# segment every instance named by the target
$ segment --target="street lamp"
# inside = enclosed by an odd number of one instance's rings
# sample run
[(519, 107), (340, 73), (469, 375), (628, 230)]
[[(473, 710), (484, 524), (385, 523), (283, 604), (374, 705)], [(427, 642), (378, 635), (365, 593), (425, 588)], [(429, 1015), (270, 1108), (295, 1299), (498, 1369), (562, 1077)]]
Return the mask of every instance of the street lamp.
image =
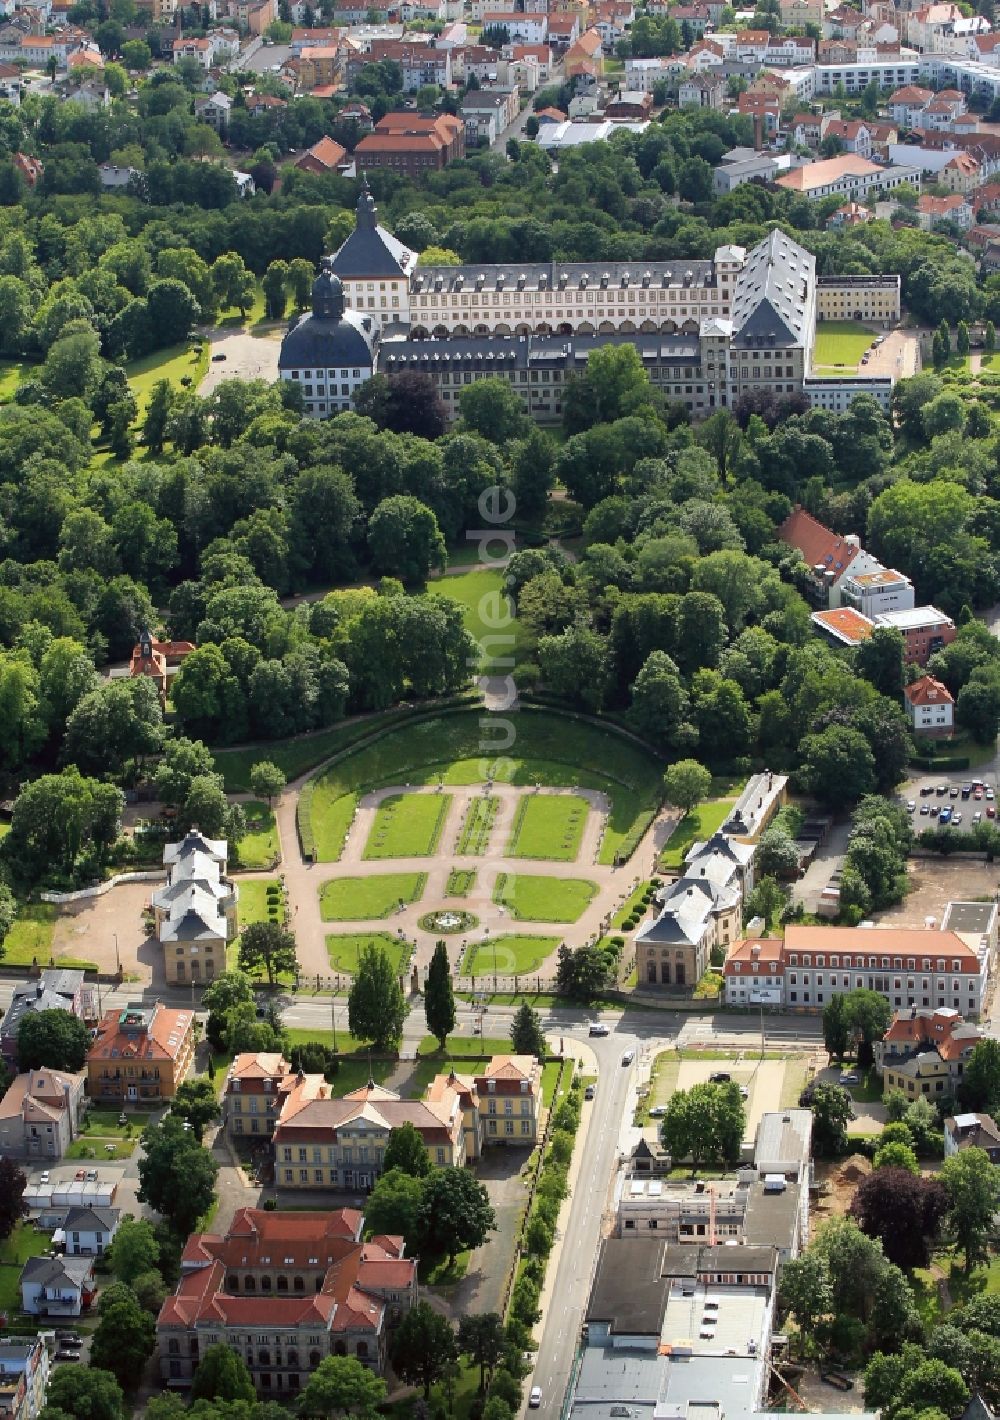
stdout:
[(114, 932), (113, 936), (116, 958), (116, 970), (118, 975), (121, 976), (121, 969), (119, 949), (118, 938), (118, 934)]
[(331, 1009), (333, 1032), (333, 1047), (335, 1054), (337, 1050), (337, 1037), (336, 1014), (336, 998), (331, 998)]

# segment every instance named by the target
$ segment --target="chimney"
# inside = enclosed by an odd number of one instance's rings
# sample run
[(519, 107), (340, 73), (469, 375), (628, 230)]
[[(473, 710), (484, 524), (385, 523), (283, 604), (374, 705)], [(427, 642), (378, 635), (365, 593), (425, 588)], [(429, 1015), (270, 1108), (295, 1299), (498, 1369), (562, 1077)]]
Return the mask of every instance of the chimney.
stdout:
[(754, 114), (753, 126), (754, 128), (754, 147), (755, 151), (759, 152), (763, 150), (763, 115), (759, 112)]

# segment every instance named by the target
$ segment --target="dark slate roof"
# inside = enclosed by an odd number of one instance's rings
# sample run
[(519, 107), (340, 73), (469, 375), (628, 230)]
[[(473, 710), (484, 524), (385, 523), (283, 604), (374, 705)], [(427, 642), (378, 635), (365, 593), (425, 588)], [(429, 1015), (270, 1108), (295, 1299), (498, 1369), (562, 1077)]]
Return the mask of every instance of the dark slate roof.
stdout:
[(68, 1210), (61, 1225), (64, 1231), (101, 1231), (112, 1232), (117, 1229), (119, 1218), (119, 1210), (115, 1208), (75, 1206)]
[(454, 336), (438, 339), (382, 341), (379, 366), (384, 374), (394, 373), (405, 367), (431, 372), (441, 368), (460, 368), (494, 370), (501, 368), (566, 368), (583, 371), (590, 350), (610, 345), (627, 344), (635, 348), (644, 364), (663, 362), (697, 365), (701, 362), (698, 335), (646, 333), (637, 334), (508, 337), (488, 336), (478, 337)]
[(813, 305), (810, 289), (815, 272), (815, 261), (812, 255), (777, 228), (751, 250), (736, 283), (731, 313), (734, 344), (745, 347), (777, 348), (805, 344)]
[(377, 209), (370, 193), (364, 184), (357, 206), (356, 227), (332, 258), (332, 272), (340, 278), (378, 278), (407, 276), (415, 262), (415, 255), (377, 222)]
[(307, 369), (357, 367), (371, 367), (373, 363), (373, 348), (376, 343), (373, 332), (363, 330), (364, 317), (348, 310), (340, 320), (323, 319), (311, 314), (304, 315), (284, 338), (279, 356), (279, 369), (303, 368)]

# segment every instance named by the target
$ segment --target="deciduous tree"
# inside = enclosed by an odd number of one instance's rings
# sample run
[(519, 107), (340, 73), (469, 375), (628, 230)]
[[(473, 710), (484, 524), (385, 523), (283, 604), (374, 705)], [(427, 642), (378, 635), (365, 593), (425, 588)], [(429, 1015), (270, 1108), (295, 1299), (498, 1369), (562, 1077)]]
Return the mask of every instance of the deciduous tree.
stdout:
[(359, 952), (359, 963), (348, 996), (348, 1017), (351, 1034), (357, 1039), (372, 1042), (379, 1050), (395, 1044), (401, 1038), (406, 1009), (403, 993), (386, 951), (371, 941)]
[(391, 1358), (394, 1371), (406, 1383), (422, 1386), (425, 1400), (429, 1399), (431, 1386), (445, 1375), (448, 1367), (457, 1358), (458, 1348), (454, 1331), (447, 1319), (435, 1312), (427, 1302), (420, 1301), (408, 1312), (397, 1330), (391, 1346)]
[(221, 1117), (221, 1108), (214, 1084), (207, 1077), (183, 1081), (178, 1087), (171, 1104), (171, 1114), (189, 1124), (194, 1138), (201, 1143), (205, 1126)]
[(948, 1226), (958, 1245), (964, 1251), (966, 1272), (970, 1272), (976, 1264), (987, 1256), (988, 1247), (996, 1232), (996, 1216), (1000, 1208), (1000, 1168), (993, 1164), (985, 1150), (970, 1147), (944, 1160), (939, 1176), (947, 1192), (949, 1201)]
[(418, 1222), (425, 1249), (434, 1254), (447, 1256), (450, 1266), (460, 1250), (476, 1248), (486, 1241), (489, 1232), (496, 1230), (496, 1216), (485, 1188), (473, 1175), (461, 1169), (445, 1168), (434, 1171), (424, 1180)]
[(386, 1382), (355, 1357), (341, 1356), (326, 1356), (313, 1371), (298, 1400), (295, 1412), (306, 1420), (327, 1420), (331, 1417), (342, 1417), (346, 1420), (375, 1420), (387, 1393)]
[(138, 1166), (140, 1185), (137, 1196), (141, 1202), (146, 1202), (165, 1218), (177, 1234), (185, 1237), (195, 1230), (198, 1221), (212, 1204), (218, 1166), (211, 1153), (198, 1144), (191, 1132), (185, 1131), (179, 1119), (169, 1116), (161, 1124), (147, 1128), (142, 1135), (143, 1153)]
[(216, 1344), (207, 1348), (198, 1363), (191, 1383), (191, 1399), (193, 1403), (203, 1400), (218, 1402), (231, 1402), (242, 1401), (252, 1405), (256, 1400), (256, 1393), (250, 1373), (242, 1356), (226, 1344)]
[(68, 1010), (50, 1009), (37, 1012), (30, 1012), (23, 1017), (18, 1028), (18, 1064), (23, 1071), (43, 1068), (72, 1072), (81, 1070), (91, 1043), (85, 1023)]
[(8, 1156), (0, 1156), (0, 1238), (6, 1239), (12, 1234), (18, 1222), (29, 1215), (29, 1209), (23, 1198), (24, 1191), (27, 1185), (27, 1177), (15, 1160)]
[(418, 1131), (412, 1123), (406, 1122), (390, 1131), (383, 1160), (383, 1170), (387, 1173), (392, 1170), (398, 1170), (414, 1178), (423, 1178), (429, 1174), (431, 1167), (430, 1155)]
[(664, 790), (668, 802), (680, 809), (686, 816), (701, 801), (707, 796), (711, 785), (711, 775), (705, 767), (694, 759), (683, 759), (670, 766), (664, 774)]
[(239, 967), (246, 972), (251, 972), (261, 967), (265, 970), (269, 984), (273, 986), (277, 975), (284, 973), (298, 975), (295, 935), (276, 921), (251, 922), (242, 929), (239, 951)]
[(947, 1190), (938, 1178), (914, 1176), (913, 1171), (879, 1167), (861, 1182), (851, 1203), (850, 1214), (868, 1236), (880, 1240), (887, 1259), (907, 1271), (927, 1265), (949, 1205)]

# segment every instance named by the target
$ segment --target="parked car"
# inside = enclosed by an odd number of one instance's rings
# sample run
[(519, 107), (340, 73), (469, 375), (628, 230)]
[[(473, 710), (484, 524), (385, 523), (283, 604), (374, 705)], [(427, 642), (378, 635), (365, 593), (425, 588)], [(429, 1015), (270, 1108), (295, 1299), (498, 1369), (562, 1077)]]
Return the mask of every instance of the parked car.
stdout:
[(982, 786), (977, 786), (974, 790), (974, 798), (977, 800), (982, 800), (984, 796), (984, 790)]
[(607, 1037), (610, 1033), (610, 1028), (604, 1022), (592, 1022), (589, 1027), (589, 1036), (594, 1037)]
[(971, 822), (974, 825), (982, 822), (982, 811), (977, 810), (973, 813)]
[(634, 1050), (627, 1050), (622, 1057), (622, 1066), (629, 1066), (633, 1063), (635, 1056)]
[(952, 785), (949, 791), (950, 798), (958, 798), (960, 790), (958, 785)]
[(709, 1079), (710, 1083), (727, 1083), (731, 1081), (731, 1073), (723, 1071), (715, 1071), (710, 1074)]
[(857, 1073), (853, 1071), (843, 1071), (839, 1077), (839, 1084), (843, 1086), (850, 1085), (855, 1085), (860, 1083), (860, 1079)]
[(657, 1118), (664, 1117), (667, 1112), (667, 1106), (663, 1105), (658, 1105), (651, 1108), (649, 1111), (650, 1118)]
[(951, 819), (952, 824), (956, 826), (962, 823), (963, 816), (961, 812), (957, 810), (953, 812)]
[(952, 810), (946, 806), (940, 810), (939, 819), (939, 823), (946, 826), (951, 820)]
[(925, 803), (920, 806), (919, 815), (925, 816), (929, 815), (930, 811), (929, 806)]
[(948, 784), (942, 783), (937, 785), (935, 792), (938, 797), (942, 797), (946, 795), (948, 791)]
[(542, 1399), (542, 1391), (540, 1386), (533, 1386), (530, 1392), (528, 1404), (529, 1408), (534, 1409), (540, 1408)]
[(919, 792), (921, 796), (927, 796), (933, 794), (934, 790), (932, 785), (928, 784), (922, 784), (920, 787)]
[(227, 357), (225, 353), (220, 352), (212, 355), (211, 360), (216, 363), (226, 361)]
[(970, 796), (972, 791), (972, 787), (971, 783), (966, 783), (962, 785), (961, 792), (962, 799), (968, 799)]
[(907, 801), (907, 811), (911, 814), (915, 812), (916, 806), (915, 801), (911, 799)]
[(986, 810), (987, 818), (994, 819), (996, 818), (996, 808), (995, 804), (988, 804)]
[(985, 788), (985, 797), (987, 801), (991, 802), (995, 800), (995, 793), (993, 789), (989, 787)]
[(749, 1096), (749, 1091), (748, 1087), (744, 1085), (740, 1085), (739, 1088), (740, 1095), (743, 1100), (747, 1100)]
[(42, 1185), (46, 1185), (50, 1183), (50, 1171), (46, 1169), (42, 1173), (40, 1177), (40, 1182)]
[(594, 1084), (590, 1084), (585, 1087), (584, 1096), (586, 1100), (594, 1100), (596, 1092), (596, 1087)]

